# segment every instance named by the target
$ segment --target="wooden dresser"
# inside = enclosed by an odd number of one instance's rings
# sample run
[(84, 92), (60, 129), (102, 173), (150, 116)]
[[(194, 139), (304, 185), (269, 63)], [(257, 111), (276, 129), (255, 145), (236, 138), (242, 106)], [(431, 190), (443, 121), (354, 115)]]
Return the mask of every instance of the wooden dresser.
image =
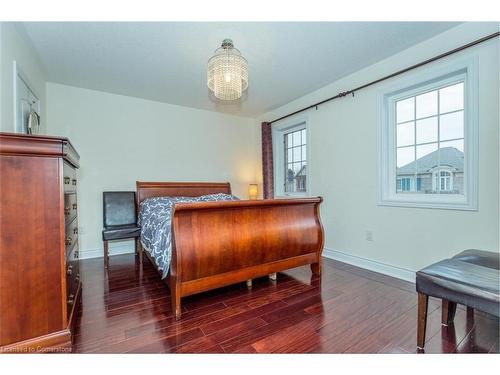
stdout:
[(67, 138), (0, 133), (0, 352), (62, 352), (71, 351), (72, 333), (74, 329), (81, 297), (81, 284), (79, 274), (77, 172), (79, 156)]

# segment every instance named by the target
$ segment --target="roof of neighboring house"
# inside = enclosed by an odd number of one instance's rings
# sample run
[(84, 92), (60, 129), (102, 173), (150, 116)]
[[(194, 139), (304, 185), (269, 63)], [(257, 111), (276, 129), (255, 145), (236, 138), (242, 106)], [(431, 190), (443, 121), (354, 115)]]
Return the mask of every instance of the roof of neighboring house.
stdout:
[(296, 177), (299, 176), (305, 176), (306, 174), (306, 169), (307, 165), (305, 165), (307, 164), (303, 165), (299, 171), (297, 172)]
[(438, 162), (442, 166), (448, 166), (454, 168), (458, 171), (463, 171), (464, 157), (463, 152), (453, 147), (446, 147), (439, 150), (437, 150), (418, 159), (397, 169), (397, 174), (414, 174), (415, 170), (419, 173), (426, 173), (438, 166)]
[(307, 164), (304, 164), (295, 175), (292, 170), (293, 169), (288, 169), (287, 174), (287, 178), (291, 181), (296, 178), (301, 176), (305, 176), (306, 174), (306, 170)]

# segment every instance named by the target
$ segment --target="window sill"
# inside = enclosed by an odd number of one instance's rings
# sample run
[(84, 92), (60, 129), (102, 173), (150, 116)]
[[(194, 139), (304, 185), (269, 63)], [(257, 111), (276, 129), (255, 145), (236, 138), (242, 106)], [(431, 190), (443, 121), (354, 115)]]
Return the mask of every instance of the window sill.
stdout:
[(399, 200), (395, 199), (396, 200), (379, 200), (378, 205), (379, 206), (399, 207), (414, 208), (442, 209), (451, 210), (476, 211), (478, 211), (477, 205), (466, 202), (440, 202), (418, 201)]
[(310, 196), (306, 193), (296, 193), (294, 194), (283, 194), (277, 195), (273, 198), (278, 199), (284, 199), (299, 198), (303, 198), (308, 197)]

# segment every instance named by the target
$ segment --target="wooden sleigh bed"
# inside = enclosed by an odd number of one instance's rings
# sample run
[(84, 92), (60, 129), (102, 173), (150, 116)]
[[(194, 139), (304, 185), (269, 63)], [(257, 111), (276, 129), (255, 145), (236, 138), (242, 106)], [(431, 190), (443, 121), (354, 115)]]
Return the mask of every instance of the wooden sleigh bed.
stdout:
[[(172, 217), (172, 256), (169, 273), (166, 279), (171, 292), (172, 310), (178, 320), (181, 316), (181, 298), (190, 295), (274, 273), (299, 266), (310, 264), (313, 273), (319, 275), (321, 271), (321, 257), (324, 241), (324, 234), (319, 212), (319, 206), (322, 201), (321, 197), (310, 198), (226, 201), (211, 202), (176, 203)], [(147, 198), (162, 196), (198, 196), (217, 193), (231, 194), (230, 183), (138, 182), (136, 184), (137, 192), (137, 208)], [(156, 265), (147, 252), (143, 252), (150, 258), (152, 264)], [(140, 255), (142, 260), (142, 245)]]

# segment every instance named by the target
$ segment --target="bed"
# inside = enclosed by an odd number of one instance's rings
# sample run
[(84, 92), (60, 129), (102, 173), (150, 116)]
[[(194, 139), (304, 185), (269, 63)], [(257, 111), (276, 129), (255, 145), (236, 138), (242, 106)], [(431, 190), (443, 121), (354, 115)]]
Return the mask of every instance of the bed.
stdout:
[[(176, 319), (181, 319), (181, 299), (186, 296), (263, 276), (299, 266), (310, 264), (312, 272), (319, 276), (321, 272), (321, 257), (324, 241), (324, 233), (320, 219), (319, 208), (322, 197), (312, 198), (245, 200), (202, 201), (191, 203), (176, 202), (171, 212), (171, 256), (168, 274), (164, 279), (170, 287), (172, 308)], [(230, 183), (136, 182), (138, 210), (155, 197), (197, 197), (214, 194), (231, 195)], [(140, 259), (144, 253), (158, 270), (157, 263), (150, 253), (142, 249), (145, 244), (141, 237)]]

